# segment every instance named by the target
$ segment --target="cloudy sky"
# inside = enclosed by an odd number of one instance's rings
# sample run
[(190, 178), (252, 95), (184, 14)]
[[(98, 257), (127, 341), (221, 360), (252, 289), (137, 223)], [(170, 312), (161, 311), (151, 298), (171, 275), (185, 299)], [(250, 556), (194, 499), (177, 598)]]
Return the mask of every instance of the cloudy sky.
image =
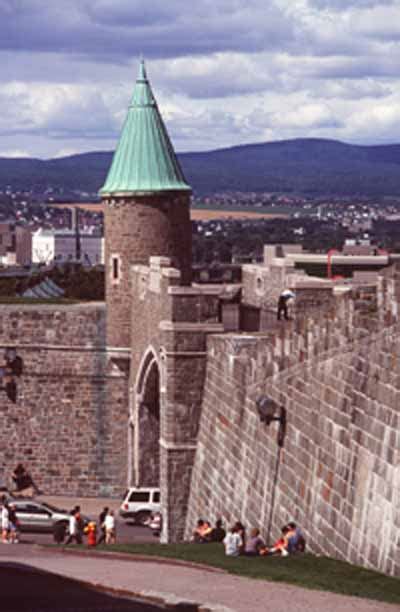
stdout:
[(144, 56), (152, 86), (176, 149), (180, 151), (205, 150), (238, 144), (299, 137), (328, 137), (361, 144), (400, 142), (400, 0), (199, 0), (192, 2), (180, 0), (0, 0), (0, 156), (31, 156), (45, 158), (92, 150), (112, 150), (115, 146), (132, 92), (140, 55)]

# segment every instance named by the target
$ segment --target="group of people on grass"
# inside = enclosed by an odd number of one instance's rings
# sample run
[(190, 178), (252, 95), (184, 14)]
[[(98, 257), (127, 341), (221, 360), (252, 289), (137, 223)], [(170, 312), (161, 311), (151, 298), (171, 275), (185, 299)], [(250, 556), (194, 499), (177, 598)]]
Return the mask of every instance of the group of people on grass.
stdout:
[(218, 542), (222, 542), (226, 536), (226, 532), (222, 525), (222, 520), (218, 519), (216, 522), (215, 527), (212, 527), (210, 522), (199, 519), (197, 522), (196, 528), (194, 530), (190, 541), (197, 543)]
[(301, 530), (294, 522), (290, 522), (282, 527), (281, 532), (281, 537), (269, 548), (261, 536), (259, 528), (252, 528), (247, 536), (245, 526), (240, 522), (236, 522), (226, 533), (222, 525), (222, 521), (218, 519), (214, 528), (208, 521), (199, 519), (196, 527), (192, 535), (191, 541), (196, 543), (223, 542), (226, 556), (237, 556), (241, 555), (250, 556), (263, 556), (277, 554), (283, 556), (287, 556), (292, 553), (305, 551), (305, 539)]

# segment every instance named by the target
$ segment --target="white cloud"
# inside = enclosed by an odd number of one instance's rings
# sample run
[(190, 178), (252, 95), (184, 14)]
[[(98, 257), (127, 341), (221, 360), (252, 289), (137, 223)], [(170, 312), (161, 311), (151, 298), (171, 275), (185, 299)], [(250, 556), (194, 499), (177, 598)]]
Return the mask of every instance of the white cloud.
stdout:
[(400, 7), (398, 3), (389, 6), (377, 3), (378, 5), (374, 6), (367, 10), (360, 12), (354, 12), (350, 22), (353, 29), (356, 33), (374, 38), (375, 37), (385, 41), (392, 40), (400, 40)]
[(30, 151), (24, 150), (17, 149), (13, 150), (10, 150), (0, 151), (0, 157), (13, 158), (28, 158), (31, 156), (29, 152)]
[(118, 128), (118, 123), (106, 105), (101, 92), (97, 87), (83, 85), (42, 83), (28, 84), (14, 81), (0, 87), (0, 106), (5, 108), (6, 112), (0, 116), (0, 134), (17, 133), (34, 134), (40, 132), (46, 133), (49, 138), (56, 138), (67, 134), (70, 138), (88, 136), (92, 138), (108, 136), (112, 136)]
[(138, 54), (142, 51), (148, 59), (148, 72), (162, 112), (176, 147), (181, 150), (215, 148), (246, 142), (315, 135), (358, 142), (400, 139), (400, 126), (397, 108), (400, 98), (400, 6), (398, 0), (271, 0), (200, 0), (192, 5), (174, 0), (167, 3), (158, 0), (144, 5), (142, 0), (62, 0), (50, 3), (43, 0), (0, 0), (0, 132), (3, 151), (30, 152), (44, 157), (76, 151), (114, 147), (120, 126), (126, 114), (136, 74)]

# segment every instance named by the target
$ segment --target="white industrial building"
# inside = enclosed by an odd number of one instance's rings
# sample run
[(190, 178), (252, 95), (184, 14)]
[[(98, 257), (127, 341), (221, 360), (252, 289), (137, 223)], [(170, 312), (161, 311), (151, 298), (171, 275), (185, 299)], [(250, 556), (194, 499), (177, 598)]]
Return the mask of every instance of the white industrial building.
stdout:
[(32, 233), (32, 263), (41, 264), (39, 263), (48, 264), (54, 262), (58, 262), (79, 261), (85, 265), (93, 265), (104, 264), (104, 237), (95, 231), (82, 231), (78, 233), (73, 230), (64, 230), (58, 231), (39, 228), (37, 231)]

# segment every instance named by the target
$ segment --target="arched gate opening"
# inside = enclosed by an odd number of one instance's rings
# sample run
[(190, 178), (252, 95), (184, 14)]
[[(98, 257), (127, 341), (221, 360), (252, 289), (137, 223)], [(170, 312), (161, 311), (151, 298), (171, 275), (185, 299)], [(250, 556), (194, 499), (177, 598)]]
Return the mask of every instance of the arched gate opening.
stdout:
[(136, 486), (159, 487), (160, 483), (160, 448), (159, 444), (160, 436), (160, 375), (159, 366), (155, 354), (151, 351), (146, 356), (140, 370), (136, 387), (134, 429), (134, 481)]

